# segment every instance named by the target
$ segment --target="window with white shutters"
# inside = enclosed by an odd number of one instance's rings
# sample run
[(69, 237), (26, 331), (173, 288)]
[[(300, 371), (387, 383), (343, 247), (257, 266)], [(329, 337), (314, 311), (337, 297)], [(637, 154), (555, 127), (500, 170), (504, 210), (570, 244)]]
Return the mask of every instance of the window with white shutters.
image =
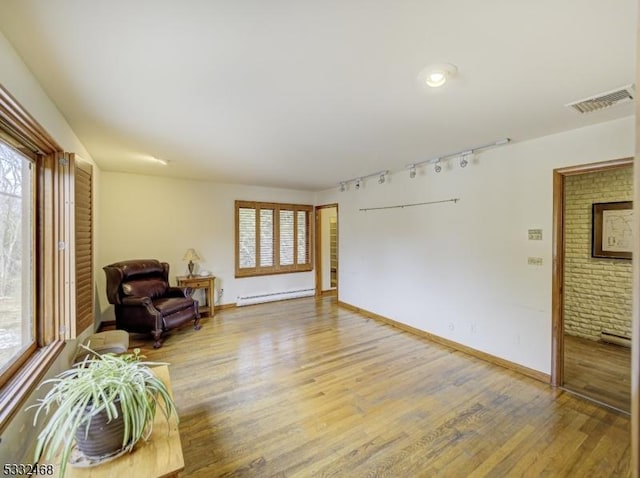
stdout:
[(310, 252), (310, 228), (313, 206), (243, 201), (235, 201), (236, 243), (236, 277), (241, 277), (313, 270), (312, 259)]

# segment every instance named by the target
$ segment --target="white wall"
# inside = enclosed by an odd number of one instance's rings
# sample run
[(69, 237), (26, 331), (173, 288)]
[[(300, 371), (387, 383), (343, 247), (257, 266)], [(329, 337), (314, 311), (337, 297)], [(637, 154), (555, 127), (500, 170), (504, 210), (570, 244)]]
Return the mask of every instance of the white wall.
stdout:
[[(424, 167), (413, 181), (406, 171), (394, 173), (386, 184), (380, 185), (374, 180), (368, 181), (360, 191), (350, 190), (340, 194), (336, 188), (317, 194), (317, 203), (339, 202), (340, 300), (456, 342), (545, 373), (550, 373), (551, 347), (552, 211), (552, 169), (560, 167), (634, 156), (634, 117), (623, 119), (485, 151), (463, 170), (454, 159), (437, 175), (431, 167)], [(359, 208), (442, 200), (459, 197), (460, 202), (375, 211), (359, 212)], [(543, 241), (528, 241), (527, 229), (543, 228)], [(529, 256), (544, 258), (543, 266), (531, 266), (526, 263)]]
[[(46, 94), (2, 33), (0, 31), (0, 83), (43, 127), (65, 151), (75, 152), (85, 160), (93, 163), (93, 160), (56, 107)], [(0, 445), (0, 463), (29, 463), (32, 458), (32, 448), (38, 430), (31, 425), (33, 417), (32, 412), (23, 412), (21, 409), (2, 434)], [(76, 341), (69, 341), (63, 352), (51, 367), (45, 378), (50, 377), (68, 367), (76, 347)], [(28, 400), (26, 405), (33, 404), (41, 392), (35, 392)], [(99, 170), (94, 164), (94, 187), (99, 176)], [(94, 330), (87, 329), (78, 340), (81, 340)], [(98, 193), (93, 200), (98, 201)]]
[(55, 105), (49, 98), (3, 34), (0, 31), (0, 83), (43, 127), (55, 141), (67, 151), (76, 153), (92, 162), (91, 157)]
[[(100, 247), (98, 263), (102, 266), (121, 260), (140, 258), (154, 258), (170, 263), (170, 280), (175, 285), (175, 276), (187, 274), (186, 263), (181, 259), (189, 247), (195, 248), (204, 260), (199, 267), (211, 271), (216, 277), (216, 289), (225, 289), (221, 298), (216, 291), (215, 304), (235, 303), (240, 296), (314, 288), (314, 272), (305, 272), (236, 279), (234, 262), (235, 200), (241, 200), (306, 204), (313, 204), (314, 194), (309, 192), (147, 176), (119, 173), (102, 172), (100, 184), (101, 201), (99, 213)], [(104, 271), (97, 276), (102, 320), (114, 320), (113, 309), (106, 299)]]

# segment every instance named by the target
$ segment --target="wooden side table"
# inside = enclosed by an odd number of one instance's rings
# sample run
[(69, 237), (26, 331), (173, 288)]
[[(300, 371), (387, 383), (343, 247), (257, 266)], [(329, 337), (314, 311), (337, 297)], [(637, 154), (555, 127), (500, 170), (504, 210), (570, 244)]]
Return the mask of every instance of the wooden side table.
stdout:
[(177, 281), (178, 287), (188, 287), (193, 290), (198, 289), (203, 289), (205, 294), (206, 301), (206, 305), (199, 304), (199, 312), (213, 318), (215, 314), (213, 295), (215, 284), (215, 276), (199, 276), (195, 275), (193, 276), (177, 276)]
[[(160, 408), (158, 409), (154, 419), (153, 431), (148, 442), (141, 440), (135, 447), (133, 451), (111, 461), (87, 468), (68, 466), (66, 472), (66, 478), (106, 478), (132, 476), (145, 477), (177, 477), (180, 471), (184, 470), (184, 460), (176, 416), (172, 415), (168, 424)], [(153, 368), (154, 373), (165, 383), (172, 397), (173, 396), (168, 367), (166, 365)], [(53, 476), (58, 476), (59, 465), (55, 465)]]

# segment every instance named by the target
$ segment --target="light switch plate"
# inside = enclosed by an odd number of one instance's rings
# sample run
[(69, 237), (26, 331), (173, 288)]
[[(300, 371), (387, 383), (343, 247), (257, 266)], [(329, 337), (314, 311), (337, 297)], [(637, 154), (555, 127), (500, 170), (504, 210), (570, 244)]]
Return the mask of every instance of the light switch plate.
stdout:
[(542, 240), (542, 229), (529, 229), (528, 232), (528, 239), (531, 240)]

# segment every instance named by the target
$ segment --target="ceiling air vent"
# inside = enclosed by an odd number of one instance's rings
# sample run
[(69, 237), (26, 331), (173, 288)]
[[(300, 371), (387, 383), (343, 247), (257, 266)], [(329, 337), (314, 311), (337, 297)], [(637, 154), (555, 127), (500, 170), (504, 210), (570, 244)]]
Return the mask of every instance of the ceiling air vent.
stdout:
[(634, 85), (630, 85), (610, 91), (598, 94), (588, 98), (570, 103), (564, 106), (573, 108), (580, 113), (589, 113), (630, 101), (634, 99), (635, 95), (635, 90)]

